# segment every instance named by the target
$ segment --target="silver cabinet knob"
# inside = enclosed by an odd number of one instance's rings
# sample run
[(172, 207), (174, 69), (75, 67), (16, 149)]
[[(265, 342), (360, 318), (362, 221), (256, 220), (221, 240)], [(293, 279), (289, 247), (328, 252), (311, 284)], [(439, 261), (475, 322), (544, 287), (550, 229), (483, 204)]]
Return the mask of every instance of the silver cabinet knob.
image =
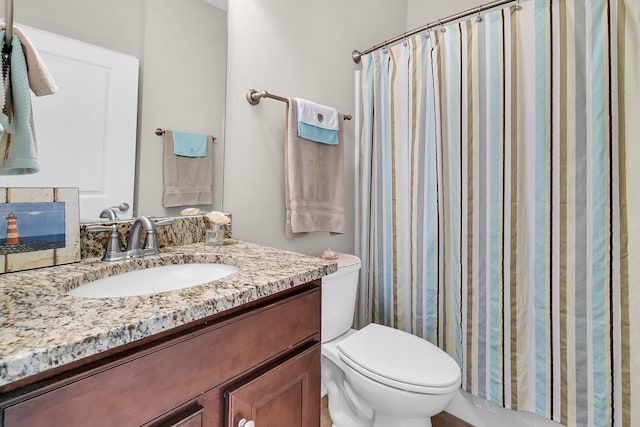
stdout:
[(238, 424), (238, 427), (255, 427), (255, 423), (252, 419), (248, 421), (244, 418), (240, 420)]

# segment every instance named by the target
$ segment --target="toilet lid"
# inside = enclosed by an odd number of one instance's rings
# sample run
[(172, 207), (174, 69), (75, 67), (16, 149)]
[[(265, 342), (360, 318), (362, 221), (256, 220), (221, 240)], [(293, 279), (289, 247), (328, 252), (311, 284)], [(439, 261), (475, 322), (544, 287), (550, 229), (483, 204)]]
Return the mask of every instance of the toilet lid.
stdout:
[(447, 392), (458, 387), (461, 374), (461, 370), (455, 361), (445, 352), (429, 342), (406, 332), (376, 324), (370, 324), (346, 338), (337, 345), (341, 359), (354, 369), (371, 379), (390, 386), (410, 391), (430, 393)]
[(338, 268), (342, 268), (347, 267), (358, 264), (361, 262), (359, 258), (353, 255), (341, 253), (337, 253), (337, 259), (336, 259), (338, 266)]

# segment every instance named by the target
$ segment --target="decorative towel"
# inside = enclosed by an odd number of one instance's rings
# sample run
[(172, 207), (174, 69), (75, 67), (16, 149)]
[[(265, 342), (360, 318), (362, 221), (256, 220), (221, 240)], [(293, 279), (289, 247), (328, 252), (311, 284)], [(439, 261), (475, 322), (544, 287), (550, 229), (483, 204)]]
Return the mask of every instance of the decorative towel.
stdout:
[(297, 132), (300, 137), (308, 140), (321, 143), (334, 145), (338, 144), (338, 131), (321, 128), (310, 124), (298, 121), (297, 128)]
[(285, 147), (285, 191), (286, 221), (285, 234), (287, 238), (291, 238), (304, 235), (308, 232), (323, 231), (328, 231), (332, 233), (344, 233), (345, 227), (344, 202), (344, 153), (342, 141), (342, 129), (338, 129), (338, 139), (340, 143), (336, 145), (319, 144), (299, 137), (297, 133), (297, 117), (296, 102), (290, 98), (287, 107), (287, 117)]
[[(17, 35), (21, 43), (26, 60), (27, 65), (29, 86), (36, 96), (42, 96), (54, 94), (58, 88), (46, 65), (35, 47), (20, 28), (14, 26), (13, 29), (14, 34)], [(4, 22), (0, 26), (1, 29), (5, 29)]]
[(187, 157), (207, 157), (207, 135), (184, 132), (172, 130), (173, 138), (173, 151), (175, 155)]
[[(213, 184), (213, 165), (212, 156), (202, 157), (187, 157), (175, 155), (173, 151), (173, 138), (172, 131), (165, 130), (163, 140), (164, 174), (163, 207), (186, 206), (212, 204)], [(207, 140), (212, 142), (212, 137), (208, 135)]]
[(298, 112), (297, 125), (298, 136), (312, 141), (329, 144), (338, 144), (338, 139), (339, 119), (337, 110), (333, 108), (298, 98), (294, 98)]
[[(37, 151), (31, 105), (30, 90), (27, 73), (27, 65), (19, 37), (14, 33), (11, 45), (11, 52), (9, 56), (2, 55), (2, 78), (4, 98), (2, 100), (2, 110), (0, 114), (1, 133), (0, 138), (0, 175), (10, 175), (29, 174), (38, 172), (40, 168), (37, 159)], [(5, 30), (0, 30), (0, 40), (4, 39)], [(7, 46), (3, 45), (3, 54)]]

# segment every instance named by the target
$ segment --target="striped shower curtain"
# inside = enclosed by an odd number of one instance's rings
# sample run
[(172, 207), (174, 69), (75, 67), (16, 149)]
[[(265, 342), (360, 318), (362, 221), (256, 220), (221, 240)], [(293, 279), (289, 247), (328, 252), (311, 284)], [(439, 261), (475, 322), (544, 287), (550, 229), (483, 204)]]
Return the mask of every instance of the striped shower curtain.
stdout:
[(359, 150), (359, 254), (363, 261), (359, 303), (359, 323), (377, 322), (402, 329), (431, 341), (449, 353), (463, 369), (463, 389), (504, 407), (532, 412), (569, 426), (640, 426), (640, 182), (640, 3), (636, 0), (530, 0), (465, 21), (411, 37), (398, 44), (363, 56), (361, 81), (363, 126)]

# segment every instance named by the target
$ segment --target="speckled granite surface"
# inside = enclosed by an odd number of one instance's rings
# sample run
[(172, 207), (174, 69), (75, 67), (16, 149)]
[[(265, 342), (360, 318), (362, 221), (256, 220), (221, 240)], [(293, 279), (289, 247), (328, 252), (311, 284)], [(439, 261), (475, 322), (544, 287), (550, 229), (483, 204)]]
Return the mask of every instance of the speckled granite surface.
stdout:
[[(208, 247), (200, 243), (164, 248), (159, 255), (105, 264), (96, 258), (85, 259), (79, 263), (0, 275), (0, 386), (91, 355), (129, 343), (319, 278), (336, 270), (336, 263), (318, 258), (241, 241), (227, 239), (222, 246)], [(240, 267), (238, 272), (213, 282), (184, 289), (145, 296), (98, 299), (67, 296), (69, 290), (84, 282), (118, 273), (151, 266), (193, 262), (219, 262)]]
[[(174, 217), (174, 222), (169, 226), (159, 226), (156, 230), (156, 237), (159, 248), (174, 246), (180, 246), (204, 241), (205, 232), (210, 226), (209, 220), (203, 215)], [(120, 238), (120, 243), (123, 248), (126, 247), (129, 232), (133, 221), (131, 220), (120, 220), (118, 221), (104, 221), (97, 223), (89, 223), (80, 225), (81, 253), (81, 259), (96, 257), (101, 257), (104, 253), (105, 248), (109, 237), (109, 232), (106, 231), (94, 233), (87, 232), (87, 227), (94, 225), (98, 225), (109, 226), (113, 224), (117, 225)], [(232, 224), (222, 225), (225, 231), (225, 238), (232, 238)], [(141, 240), (144, 239), (145, 230), (141, 230)], [(158, 218), (153, 221), (158, 221), (167, 218)], [(226, 215), (231, 219), (231, 213)]]

